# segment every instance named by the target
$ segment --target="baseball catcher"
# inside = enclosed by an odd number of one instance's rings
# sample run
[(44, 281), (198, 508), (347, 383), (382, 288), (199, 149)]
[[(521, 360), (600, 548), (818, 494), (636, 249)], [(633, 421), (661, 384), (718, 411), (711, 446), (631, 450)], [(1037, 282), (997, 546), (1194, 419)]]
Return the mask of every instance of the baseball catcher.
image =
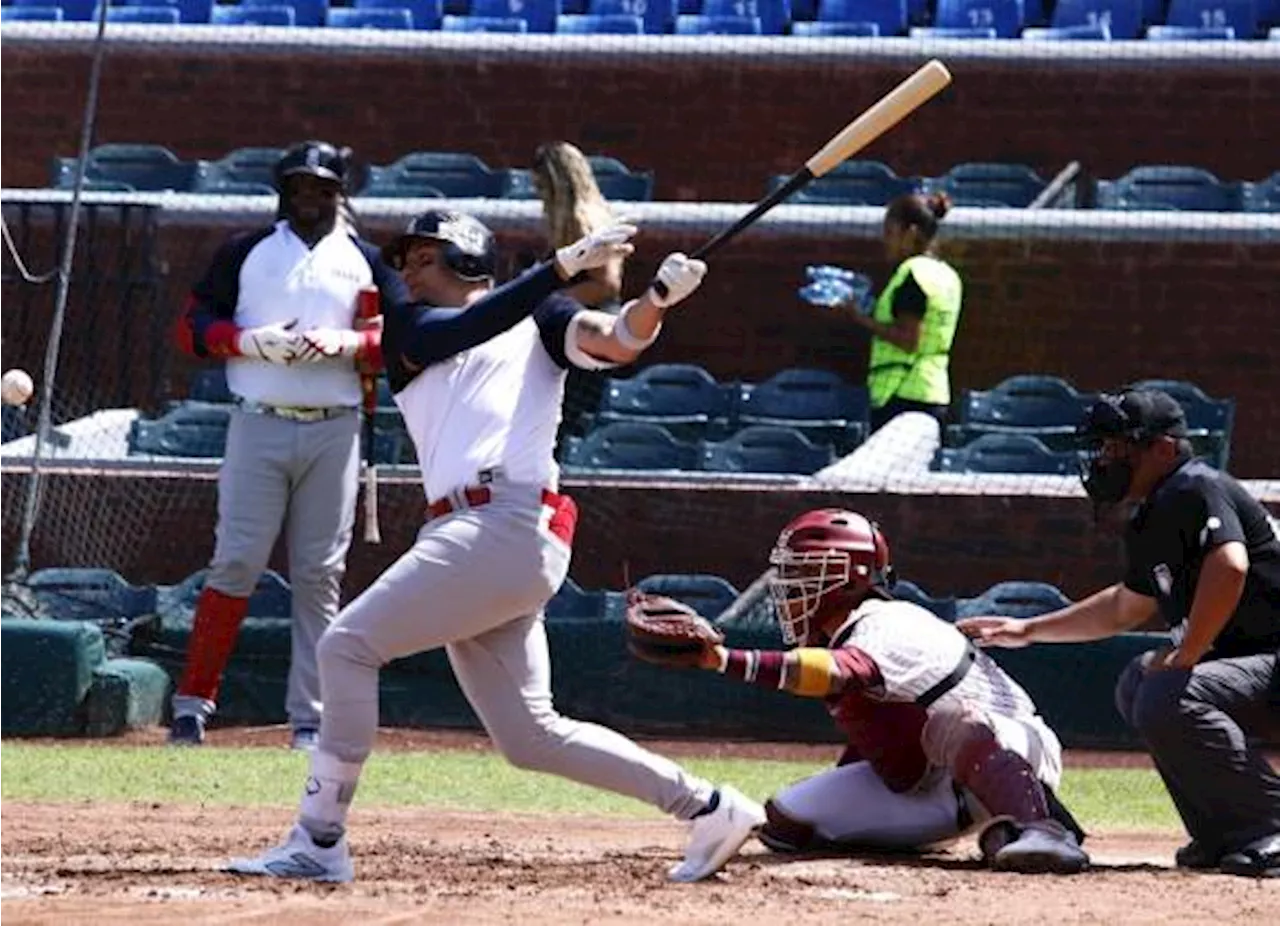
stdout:
[(776, 852), (919, 849), (980, 827), (978, 842), (985, 862), (996, 871), (1075, 873), (1087, 868), (1082, 830), (1052, 793), (1061, 776), (1061, 745), (1023, 689), (952, 626), (917, 605), (893, 599), (889, 546), (878, 526), (857, 512), (822, 508), (800, 515), (782, 530), (769, 560), (775, 571), (770, 588), (787, 651), (727, 649), (718, 630), (682, 604), (661, 598), (633, 595), (627, 613), (628, 649), (637, 657), (666, 666), (697, 666), (752, 684), (825, 699), (830, 714), (849, 740), (838, 765), (787, 787), (768, 800), (761, 842)]

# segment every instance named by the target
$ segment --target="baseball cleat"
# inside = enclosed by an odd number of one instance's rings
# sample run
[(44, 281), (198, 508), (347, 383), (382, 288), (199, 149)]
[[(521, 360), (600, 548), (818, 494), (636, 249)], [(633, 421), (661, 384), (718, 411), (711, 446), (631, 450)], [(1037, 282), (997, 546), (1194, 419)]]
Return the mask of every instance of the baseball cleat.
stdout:
[(283, 844), (269, 849), (257, 857), (231, 859), (222, 870), (230, 873), (325, 882), (348, 882), (354, 879), (354, 868), (346, 838), (342, 837), (331, 847), (326, 848), (316, 845), (307, 831), (300, 824), (295, 824)]
[(994, 870), (1027, 873), (1075, 874), (1084, 870), (1090, 865), (1088, 855), (1081, 849), (1073, 835), (1054, 820), (1038, 820), (1019, 824), (1018, 837), (1001, 848), (993, 856), (991, 866)]
[(692, 831), (684, 859), (668, 871), (669, 880), (679, 882), (697, 882), (719, 871), (766, 819), (763, 807), (727, 785), (717, 789), (714, 810), (692, 820)]
[(168, 740), (169, 744), (180, 746), (198, 746), (203, 744), (205, 736), (205, 728), (203, 719), (195, 715), (176, 716), (172, 721)]

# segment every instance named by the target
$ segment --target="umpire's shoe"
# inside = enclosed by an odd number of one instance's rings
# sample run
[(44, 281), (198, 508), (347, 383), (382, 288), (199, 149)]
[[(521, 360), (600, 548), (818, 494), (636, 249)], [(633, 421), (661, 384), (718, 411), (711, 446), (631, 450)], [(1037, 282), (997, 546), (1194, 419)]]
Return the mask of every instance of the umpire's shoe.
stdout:
[(669, 880), (679, 882), (693, 882), (701, 880), (719, 871), (753, 833), (766, 819), (764, 808), (727, 784), (716, 791), (707, 811), (692, 820), (692, 831), (684, 859), (668, 871)]
[(1254, 841), (1237, 851), (1224, 855), (1220, 861), (1220, 869), (1222, 873), (1248, 877), (1267, 878), (1280, 878), (1280, 832)]
[(1016, 823), (1016, 836), (989, 856), (993, 870), (1029, 873), (1075, 874), (1089, 867), (1089, 858), (1077, 842), (1075, 836), (1053, 819)]
[(354, 867), (345, 835), (330, 847), (323, 847), (316, 844), (308, 832), (299, 824), (295, 824), (283, 844), (269, 849), (257, 857), (231, 859), (222, 870), (232, 873), (323, 882), (348, 882), (354, 879)]
[(195, 715), (175, 716), (171, 725), (168, 741), (171, 745), (184, 746), (199, 746), (203, 744), (205, 737), (205, 726), (203, 718)]

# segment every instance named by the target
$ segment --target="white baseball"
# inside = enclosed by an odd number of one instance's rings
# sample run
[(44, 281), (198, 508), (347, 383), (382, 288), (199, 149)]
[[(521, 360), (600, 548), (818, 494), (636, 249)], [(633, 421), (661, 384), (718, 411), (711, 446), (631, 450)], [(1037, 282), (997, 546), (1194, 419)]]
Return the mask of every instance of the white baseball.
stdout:
[(25, 405), (32, 395), (34, 390), (34, 384), (32, 378), (26, 371), (19, 369), (12, 369), (5, 372), (0, 379), (0, 397), (4, 405), (17, 406)]

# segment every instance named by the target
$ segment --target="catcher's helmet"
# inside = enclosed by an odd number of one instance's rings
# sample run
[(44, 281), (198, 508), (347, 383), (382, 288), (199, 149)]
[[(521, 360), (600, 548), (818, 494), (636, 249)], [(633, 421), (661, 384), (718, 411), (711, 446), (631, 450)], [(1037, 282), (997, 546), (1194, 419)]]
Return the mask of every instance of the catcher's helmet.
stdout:
[(859, 513), (828, 507), (807, 512), (794, 519), (781, 532), (770, 556), (770, 562), (776, 571), (770, 586), (784, 640), (790, 645), (808, 645), (814, 616), (828, 604), (853, 605), (872, 589), (888, 589), (893, 582), (888, 543), (877, 524)]
[(291, 146), (276, 164), (274, 171), (275, 186), (278, 192), (282, 192), (286, 178), (299, 173), (331, 180), (340, 184), (346, 189), (352, 151), (348, 148), (337, 148), (326, 141), (311, 140)]
[(444, 262), (456, 275), (465, 280), (476, 281), (495, 277), (498, 257), (495, 236), (489, 228), (473, 216), (449, 210), (430, 210), (413, 219), (404, 233), (385, 247), (383, 251), (384, 260), (396, 270), (402, 269), (406, 250), (415, 238), (443, 242), (442, 254)]

